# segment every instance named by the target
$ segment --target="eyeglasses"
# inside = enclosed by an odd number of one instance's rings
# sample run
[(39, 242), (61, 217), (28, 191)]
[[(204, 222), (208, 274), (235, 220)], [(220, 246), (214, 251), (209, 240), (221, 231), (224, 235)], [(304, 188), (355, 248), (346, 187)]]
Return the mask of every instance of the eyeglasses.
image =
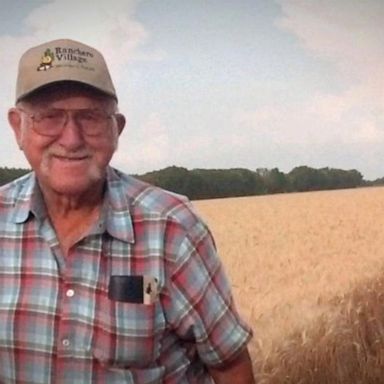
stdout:
[(108, 114), (107, 112), (97, 109), (59, 109), (55, 108), (31, 113), (21, 108), (17, 109), (24, 113), (32, 120), (33, 124), (32, 128), (39, 134), (46, 136), (56, 136), (60, 134), (69, 120), (71, 114), (73, 119), (77, 123), (84, 135), (89, 136), (98, 136), (105, 133), (107, 122), (115, 116), (115, 114)]

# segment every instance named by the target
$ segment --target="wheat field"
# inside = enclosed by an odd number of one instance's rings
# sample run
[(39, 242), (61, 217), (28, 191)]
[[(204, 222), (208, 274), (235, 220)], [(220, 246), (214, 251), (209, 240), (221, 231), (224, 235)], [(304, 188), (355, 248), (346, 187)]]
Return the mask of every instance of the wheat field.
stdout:
[(222, 260), (231, 282), (238, 309), (255, 331), (250, 347), (256, 375), (260, 383), (320, 383), (384, 383), (384, 262), (384, 187), (367, 188), (197, 201), (193, 205), (212, 230)]

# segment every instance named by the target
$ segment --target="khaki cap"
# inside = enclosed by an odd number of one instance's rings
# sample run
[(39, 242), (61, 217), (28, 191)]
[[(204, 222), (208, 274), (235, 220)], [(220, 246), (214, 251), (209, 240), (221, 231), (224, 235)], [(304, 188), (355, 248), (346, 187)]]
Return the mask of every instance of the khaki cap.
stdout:
[(101, 53), (93, 48), (79, 42), (67, 39), (60, 39), (45, 43), (27, 50), (20, 59), (17, 79), (16, 92), (16, 102), (45, 86), (56, 82), (67, 81), (73, 81), (83, 83), (117, 99), (115, 89), (105, 61)]

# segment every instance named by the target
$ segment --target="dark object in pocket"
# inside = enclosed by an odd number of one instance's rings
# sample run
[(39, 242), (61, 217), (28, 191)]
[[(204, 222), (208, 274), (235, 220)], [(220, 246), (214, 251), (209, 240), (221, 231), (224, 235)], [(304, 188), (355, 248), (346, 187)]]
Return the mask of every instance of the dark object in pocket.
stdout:
[(144, 292), (143, 288), (144, 282), (144, 277), (135, 275), (131, 276), (117, 275), (112, 275), (110, 278), (108, 292), (108, 296), (110, 300), (133, 303), (143, 303), (144, 297)]

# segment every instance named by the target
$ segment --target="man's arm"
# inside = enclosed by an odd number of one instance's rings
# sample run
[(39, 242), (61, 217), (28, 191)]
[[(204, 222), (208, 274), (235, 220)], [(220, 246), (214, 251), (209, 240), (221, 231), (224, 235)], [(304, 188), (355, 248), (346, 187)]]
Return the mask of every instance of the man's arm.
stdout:
[(255, 380), (253, 374), (252, 367), (252, 363), (250, 358), (249, 353), (246, 347), (236, 358), (227, 364), (222, 366), (213, 368), (209, 366), (208, 370), (211, 376), (216, 384), (255, 384)]

